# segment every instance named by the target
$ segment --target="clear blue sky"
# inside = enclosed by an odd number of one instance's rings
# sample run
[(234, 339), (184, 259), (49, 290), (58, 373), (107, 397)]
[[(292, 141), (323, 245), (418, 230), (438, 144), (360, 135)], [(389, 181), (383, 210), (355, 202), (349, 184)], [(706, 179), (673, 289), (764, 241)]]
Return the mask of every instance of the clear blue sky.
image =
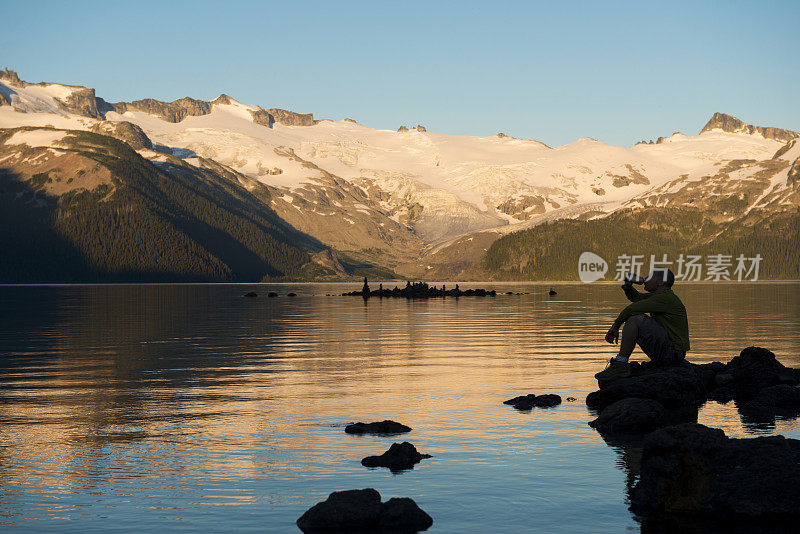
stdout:
[(16, 69), (25, 81), (54, 81), (95, 87), (99, 96), (114, 101), (149, 97), (166, 100), (187, 96), (209, 100), (223, 91), (244, 102), (314, 114), (316, 118), (352, 118), (368, 126), (383, 128), (422, 124), (432, 131), (468, 135), (492, 135), (498, 132), (558, 145), (586, 136), (620, 146), (678, 131), (695, 135), (714, 111), (723, 111), (751, 123), (800, 130), (800, 30), (800, 2), (498, 2), (362, 2), (150, 1), (58, 2), (0, 0), (0, 65)]

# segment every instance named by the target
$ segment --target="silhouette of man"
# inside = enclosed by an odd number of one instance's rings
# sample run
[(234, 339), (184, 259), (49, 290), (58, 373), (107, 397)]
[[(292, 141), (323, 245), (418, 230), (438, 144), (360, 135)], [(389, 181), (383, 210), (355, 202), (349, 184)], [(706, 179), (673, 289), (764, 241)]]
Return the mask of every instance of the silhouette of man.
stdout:
[[(690, 349), (688, 323), (685, 306), (672, 290), (675, 278), (671, 270), (660, 268), (654, 270), (644, 282), (644, 288), (647, 293), (642, 293), (633, 288), (629, 279), (621, 286), (631, 303), (623, 309), (605, 336), (605, 340), (612, 345), (619, 342), (620, 346), (618, 355), (611, 359), (605, 370), (594, 375), (599, 380), (608, 380), (629, 376), (630, 368), (628, 361), (636, 345), (657, 365), (676, 365), (684, 360), (686, 352)], [(620, 342), (620, 327), (624, 326)]]

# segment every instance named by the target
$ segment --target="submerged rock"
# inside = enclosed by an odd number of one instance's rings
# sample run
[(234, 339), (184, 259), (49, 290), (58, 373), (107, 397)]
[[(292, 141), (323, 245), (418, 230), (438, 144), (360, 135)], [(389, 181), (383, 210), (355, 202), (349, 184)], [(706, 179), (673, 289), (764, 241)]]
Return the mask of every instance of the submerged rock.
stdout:
[(297, 296), (296, 293), (292, 292), (291, 292), (287, 294), (287, 297), (293, 297)]
[(259, 295), (255, 292), (251, 292), (253, 291), (246, 293), (242, 296), (247, 297), (253, 298), (251, 297), (256, 297)]
[(386, 467), (393, 471), (412, 469), (414, 465), (418, 463), (423, 459), (430, 458), (430, 454), (422, 454), (418, 452), (414, 445), (408, 442), (401, 443), (393, 443), (389, 449), (379, 456), (368, 456), (361, 460), (361, 464), (366, 467)]
[(304, 513), (296, 522), (299, 528), (305, 533), (342, 532), (383, 532), (410, 533), (428, 529), (433, 523), (432, 518), (417, 506), (411, 498), (394, 498), (382, 504), (380, 494), (373, 488), (358, 490), (350, 490), (331, 493), (325, 501), (316, 504)]
[(631, 494), (631, 508), (638, 513), (679, 513), (726, 518), (777, 519), (800, 520), (800, 492), (796, 491), (797, 480), (800, 480), (800, 441), (777, 436), (742, 439), (727, 438), (723, 431), (694, 423), (687, 423), (657, 430), (645, 438), (642, 454), (640, 477)]
[(408, 432), (412, 430), (410, 427), (391, 420), (383, 420), (385, 421), (367, 423), (359, 422), (350, 424), (345, 427), (345, 432), (351, 434), (396, 434)]
[(562, 400), (560, 396), (555, 394), (545, 394), (541, 395), (530, 394), (526, 395), (520, 396), (504, 401), (503, 404), (511, 405), (516, 409), (525, 411), (530, 410), (535, 407), (540, 407), (544, 408), (551, 407), (561, 404)]
[(277, 296), (279, 295), (275, 292), (269, 292), (267, 296), (271, 298), (279, 297)]
[(603, 409), (598, 418), (588, 423), (592, 427), (597, 429), (601, 434), (624, 435), (643, 435), (662, 427), (682, 422), (679, 412), (669, 411), (655, 399), (628, 398), (617, 401)]

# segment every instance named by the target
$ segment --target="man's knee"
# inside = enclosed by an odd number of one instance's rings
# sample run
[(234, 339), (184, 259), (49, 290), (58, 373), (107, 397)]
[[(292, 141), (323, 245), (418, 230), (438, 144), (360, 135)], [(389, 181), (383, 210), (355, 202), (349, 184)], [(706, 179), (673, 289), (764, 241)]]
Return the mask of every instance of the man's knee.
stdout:
[(623, 325), (623, 327), (628, 327), (629, 324), (637, 328), (639, 327), (646, 316), (645, 314), (638, 314), (634, 315), (627, 319)]

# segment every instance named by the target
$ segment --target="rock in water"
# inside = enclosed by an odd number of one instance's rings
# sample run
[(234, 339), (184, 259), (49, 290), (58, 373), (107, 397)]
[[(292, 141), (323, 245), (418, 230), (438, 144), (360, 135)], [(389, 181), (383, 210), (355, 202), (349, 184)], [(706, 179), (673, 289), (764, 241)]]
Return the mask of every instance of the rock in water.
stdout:
[(408, 432), (413, 430), (409, 427), (391, 420), (383, 420), (385, 421), (367, 423), (359, 422), (347, 425), (345, 428), (345, 432), (351, 434), (396, 434)]
[(409, 533), (427, 530), (433, 523), (432, 518), (425, 512), (410, 498), (393, 498), (382, 505), (379, 523), (380, 530), (389, 533)]
[(793, 385), (798, 383), (798, 373), (796, 369), (787, 368), (776, 359), (775, 354), (768, 350), (760, 347), (747, 347), (741, 351), (739, 356), (733, 358), (727, 365), (726, 373), (731, 375), (731, 379), (726, 379), (726, 383), (721, 385), (733, 388), (737, 398), (747, 399), (753, 397), (763, 388), (784, 383)]
[(271, 298), (274, 298), (278, 296), (279, 295), (275, 292), (269, 292), (267, 296)]
[(742, 418), (742, 423), (759, 428), (772, 428), (775, 424), (776, 417), (795, 418), (800, 414), (800, 387), (786, 384), (781, 384), (761, 389), (756, 396), (746, 402), (739, 402), (737, 406)]
[(561, 404), (562, 400), (559, 395), (551, 394), (538, 395), (532, 394), (529, 394), (520, 396), (504, 401), (504, 404), (511, 405), (516, 409), (525, 411), (530, 410), (535, 407), (540, 407), (544, 408), (551, 407)]
[(731, 519), (740, 518), (795, 521), (800, 519), (800, 494), (797, 490), (797, 482), (800, 478), (800, 441), (777, 436), (742, 439), (727, 438), (722, 430), (714, 429), (695, 423), (687, 423), (657, 430), (645, 438), (642, 455), (640, 477), (631, 494), (631, 508), (639, 514), (676, 512)]
[(668, 410), (683, 409), (688, 411), (696, 408), (706, 398), (701, 373), (693, 364), (684, 361), (685, 365), (677, 367), (657, 367), (645, 364), (634, 368), (634, 371), (630, 377), (620, 378), (607, 383), (600, 383), (600, 390), (587, 394), (586, 403), (589, 408), (600, 410), (620, 400), (627, 398), (644, 398), (656, 400)]
[(245, 297), (256, 297), (259, 295), (255, 292), (252, 292), (252, 291), (242, 295)]
[(327, 500), (316, 504), (304, 513), (297, 521), (298, 528), (307, 533), (330, 531), (341, 532), (364, 530), (377, 527), (381, 509), (381, 498), (379, 492), (371, 488), (359, 490), (350, 490), (331, 493)]
[(588, 423), (592, 427), (597, 429), (601, 434), (616, 435), (641, 435), (649, 433), (659, 428), (680, 422), (673, 412), (668, 411), (657, 401), (652, 399), (628, 398), (616, 402), (603, 409), (598, 418)]
[(292, 292), (291, 292), (286, 295), (289, 297), (293, 297), (297, 296), (296, 293)]
[(561, 404), (562, 400), (560, 396), (555, 394), (545, 394), (536, 396), (534, 402), (534, 406), (544, 408), (556, 406)]
[(431, 455), (419, 453), (413, 444), (406, 442), (401, 443), (393, 443), (389, 449), (379, 456), (370, 456), (361, 460), (362, 465), (366, 467), (386, 467), (393, 471), (412, 469), (415, 464), (419, 463), (421, 459), (430, 458)]
[(380, 495), (376, 490), (369, 488), (361, 490), (351, 490), (331, 493), (327, 500), (316, 504), (302, 515), (297, 521), (298, 527), (305, 533), (343, 533), (360, 532), (411, 533), (428, 529), (433, 523), (432, 518), (426, 513), (410, 498), (393, 498), (382, 504)]

